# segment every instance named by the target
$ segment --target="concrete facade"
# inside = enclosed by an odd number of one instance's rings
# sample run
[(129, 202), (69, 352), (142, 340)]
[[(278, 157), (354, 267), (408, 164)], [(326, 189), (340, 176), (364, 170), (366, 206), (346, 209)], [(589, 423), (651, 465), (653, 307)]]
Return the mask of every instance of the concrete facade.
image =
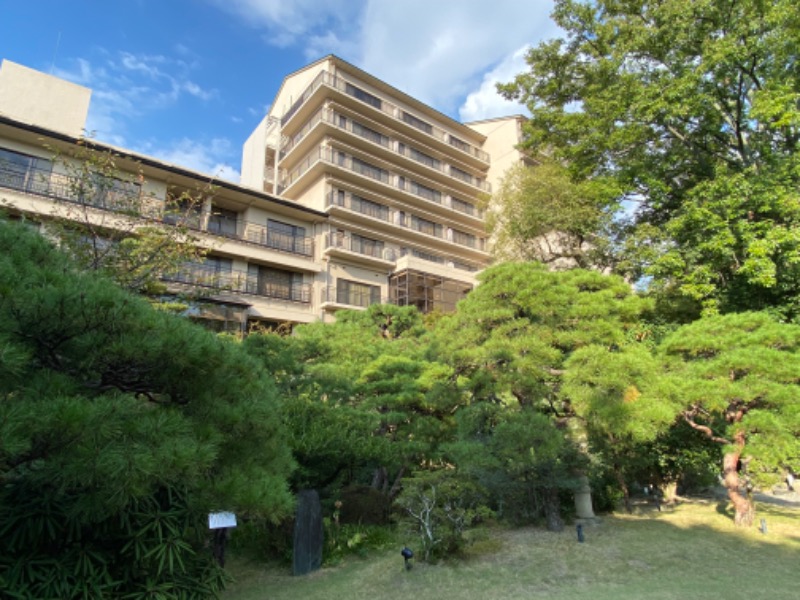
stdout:
[[(361, 309), (379, 301), (416, 306), (423, 311), (448, 311), (475, 286), (475, 275), (489, 263), (483, 207), (519, 139), (510, 133), (518, 130), (515, 118), (463, 125), (335, 56), (328, 56), (286, 77), (268, 113), (243, 145), (241, 186), (220, 181), (209, 191), (208, 176), (122, 149), (95, 144), (98, 149), (118, 153), (121, 170), (141, 174), (140, 181), (124, 190), (149, 206), (148, 218), (166, 221), (165, 205), (183, 192), (203, 195), (203, 205), (188, 225), (209, 252), (204, 264), (191, 264), (166, 282), (175, 291), (207, 287), (207, 304), (198, 307), (195, 316), (245, 330), (250, 323), (295, 323), (334, 319), (337, 309)], [(0, 197), (12, 211), (42, 222), (58, 217), (60, 208), (79, 201), (68, 193), (70, 173), (63, 160), (52, 161), (54, 149), (68, 157), (83, 131), (91, 90), (5, 61), (0, 72)], [(92, 206), (99, 218), (112, 220), (107, 206)]]

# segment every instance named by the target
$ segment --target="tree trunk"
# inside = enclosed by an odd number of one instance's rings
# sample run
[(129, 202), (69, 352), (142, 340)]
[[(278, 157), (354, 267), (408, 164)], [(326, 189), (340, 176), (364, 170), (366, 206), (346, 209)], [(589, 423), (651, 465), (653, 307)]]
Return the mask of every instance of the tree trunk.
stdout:
[(677, 494), (677, 481), (671, 480), (667, 480), (669, 481), (662, 482), (659, 487), (663, 498), (663, 501), (668, 504), (672, 504), (675, 502)]
[(616, 465), (614, 467), (614, 474), (617, 480), (617, 482), (623, 494), (624, 505), (627, 512), (630, 514), (633, 512), (629, 489), (626, 483), (621, 469)]
[(734, 522), (737, 526), (748, 527), (754, 523), (755, 513), (754, 507), (749, 495), (743, 496), (740, 489), (740, 480), (737, 468), (740, 460), (742, 450), (744, 446), (744, 433), (739, 431), (734, 438), (734, 450), (725, 454), (723, 460), (723, 467), (724, 483), (727, 490), (730, 501), (734, 508), (735, 512)]

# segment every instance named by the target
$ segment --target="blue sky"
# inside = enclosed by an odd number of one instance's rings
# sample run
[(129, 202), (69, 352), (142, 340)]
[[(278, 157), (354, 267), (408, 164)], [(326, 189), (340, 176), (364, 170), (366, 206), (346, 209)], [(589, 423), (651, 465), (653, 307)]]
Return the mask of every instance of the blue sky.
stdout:
[(506, 81), (524, 69), (523, 48), (558, 34), (549, 17), (553, 0), (5, 0), (0, 11), (0, 57), (59, 76), (94, 89), (87, 127), (99, 139), (227, 179), (238, 180), (241, 145), (267, 110), (285, 75), (332, 52), (455, 118), (466, 121), (522, 112), (522, 108), (503, 101), (494, 90), (494, 81)]

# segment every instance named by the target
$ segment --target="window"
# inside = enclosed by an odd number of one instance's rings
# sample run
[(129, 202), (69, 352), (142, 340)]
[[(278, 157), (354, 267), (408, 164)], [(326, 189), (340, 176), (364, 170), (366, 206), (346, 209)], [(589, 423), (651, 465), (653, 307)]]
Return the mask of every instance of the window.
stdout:
[(457, 211), (469, 215), (475, 215), (475, 208), (473, 204), (466, 202), (456, 198), (451, 198), (451, 204), (452, 208)]
[(52, 161), (0, 148), (0, 187), (4, 187), (19, 190), (31, 191), (37, 193), (47, 193), (52, 169)]
[(467, 172), (457, 168), (453, 166), (450, 166), (450, 175), (455, 178), (460, 180), (471, 184), (473, 183), (473, 179), (472, 175)]
[(389, 211), (388, 207), (353, 194), (351, 197), (352, 210), (359, 213), (386, 221), (389, 221)]
[(402, 176), (399, 180), (399, 187), (410, 192), (411, 193), (437, 203), (441, 203), (441, 192), (432, 188), (426, 186), (413, 181), (407, 181)]
[(353, 306), (366, 307), (372, 304), (376, 304), (380, 303), (380, 287), (342, 279), (337, 279), (336, 298), (337, 303), (349, 305)]
[(237, 214), (235, 211), (216, 207), (212, 207), (212, 210), (208, 220), (208, 226), (207, 230), (212, 233), (229, 237), (233, 237), (237, 235)]
[(345, 92), (350, 95), (366, 103), (379, 109), (382, 107), (382, 103), (380, 99), (360, 88), (349, 83), (345, 83)]
[(388, 171), (375, 166), (360, 159), (353, 157), (352, 160), (352, 167), (353, 171), (374, 179), (385, 182), (388, 181)]
[(388, 138), (380, 133), (353, 120), (352, 125), (352, 130), (355, 134), (360, 136), (373, 142), (384, 146), (388, 146)]
[(439, 160), (431, 156), (412, 147), (409, 147), (402, 143), (399, 143), (399, 150), (400, 153), (409, 157), (416, 161), (438, 170), (440, 170), (440, 166), (441, 164)]
[(421, 119), (407, 112), (403, 111), (402, 114), (402, 120), (412, 126), (429, 134), (433, 134), (433, 129), (432, 125)]
[(233, 269), (233, 264), (232, 259), (223, 257), (211, 256), (206, 256), (203, 261), (203, 266), (207, 269), (216, 272), (221, 272), (230, 273)]
[(311, 252), (310, 240), (306, 237), (306, 232), (304, 227), (297, 226), (290, 224), (269, 219), (267, 223), (267, 234), (266, 245), (272, 248), (284, 251), (309, 255)]
[(357, 234), (351, 234), (351, 240), (350, 249), (355, 252), (366, 255), (381, 258), (384, 247), (384, 242), (365, 237)]
[(449, 143), (453, 146), (465, 152), (470, 152), (470, 146), (468, 143), (461, 140), (451, 135), (449, 137)]
[(445, 258), (432, 254), (414, 249), (409, 250), (404, 248), (400, 255), (404, 256), (409, 253), (410, 255), (425, 261), (430, 262), (441, 264), (445, 264)]
[(442, 237), (442, 225), (429, 220), (412, 215), (410, 221), (411, 225), (411, 229), (430, 235), (438, 237)]
[(201, 202), (190, 198), (182, 197), (177, 198), (170, 196), (167, 201), (163, 218), (164, 222), (175, 225), (182, 225), (190, 228), (199, 229), (201, 220), (201, 211), (202, 207)]
[(472, 234), (465, 233), (458, 230), (453, 230), (453, 241), (458, 244), (472, 248), (476, 248), (476, 236)]
[(253, 264), (249, 264), (246, 290), (249, 293), (274, 298), (295, 301), (308, 301), (302, 280), (302, 274), (286, 270)]

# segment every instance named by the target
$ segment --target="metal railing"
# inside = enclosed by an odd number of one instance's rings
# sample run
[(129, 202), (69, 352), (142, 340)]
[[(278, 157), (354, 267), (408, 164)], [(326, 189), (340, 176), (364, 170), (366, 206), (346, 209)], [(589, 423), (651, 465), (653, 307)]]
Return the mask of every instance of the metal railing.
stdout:
[(16, 170), (0, 165), (0, 187), (107, 211), (155, 220), (174, 225), (181, 225), (193, 230), (255, 244), (277, 250), (310, 257), (314, 254), (313, 238), (305, 236), (291, 236), (263, 225), (238, 219), (234, 220), (212, 215), (203, 226), (203, 216), (198, 211), (164, 212), (164, 201), (145, 196), (139, 191), (134, 192), (102, 183), (85, 182), (83, 177), (77, 177), (39, 169)]
[(322, 303), (334, 303), (346, 306), (365, 308), (374, 304), (388, 303), (388, 298), (384, 298), (367, 290), (353, 289), (340, 289), (335, 286), (330, 286), (322, 289)]
[(392, 248), (387, 248), (381, 243), (373, 241), (363, 237), (337, 233), (326, 233), (324, 239), (325, 248), (336, 248), (371, 257), (392, 262), (396, 261), (396, 253)]
[(307, 304), (311, 302), (311, 284), (291, 284), (239, 270), (220, 270), (201, 263), (187, 263), (179, 271), (162, 276), (163, 281), (183, 284), (195, 287), (207, 288), (221, 292), (235, 293), (253, 295)]
[[(286, 112), (281, 119), (281, 126), (284, 126), (299, 109), (321, 85), (326, 85), (357, 99), (361, 102), (389, 115), (398, 121), (405, 122), (402, 115), (416, 116), (401, 109), (387, 100), (380, 98), (378, 104), (364, 99), (361, 95), (373, 96), (357, 86), (342, 78), (322, 70), (306, 88), (301, 95)], [(441, 128), (418, 119), (430, 126), (430, 131), (426, 126), (424, 129), (416, 128), (441, 141), (448, 143), (453, 147), (486, 163), (490, 162), (490, 156), (484, 151), (453, 136)]]
[(387, 222), (391, 222), (391, 212), (389, 208), (377, 203), (363, 199), (350, 193), (340, 194), (335, 191), (331, 191), (328, 195), (328, 206), (338, 206), (354, 212)]
[(4, 188), (84, 206), (119, 213), (152, 218), (158, 217), (163, 203), (157, 199), (144, 196), (141, 192), (141, 187), (136, 184), (124, 182), (102, 181), (99, 175), (97, 181), (81, 177), (34, 168), (16, 169), (0, 164), (0, 188)]

